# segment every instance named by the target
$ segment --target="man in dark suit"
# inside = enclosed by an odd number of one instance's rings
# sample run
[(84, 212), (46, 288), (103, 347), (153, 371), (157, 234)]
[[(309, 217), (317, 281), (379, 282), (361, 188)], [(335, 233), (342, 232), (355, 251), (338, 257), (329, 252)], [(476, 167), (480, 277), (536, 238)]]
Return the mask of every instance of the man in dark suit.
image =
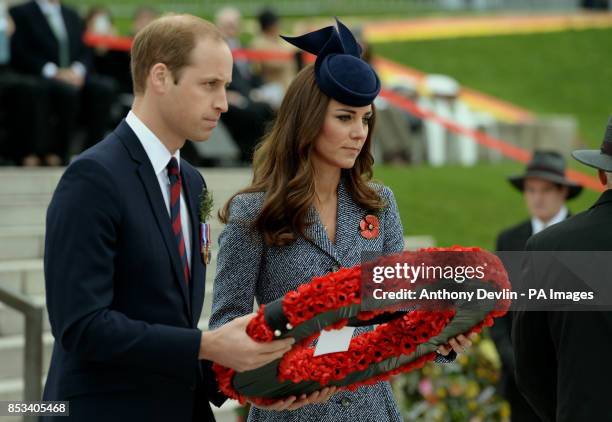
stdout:
[[(231, 79), (232, 60), (230, 51), (216, 27), (195, 16), (179, 15), (161, 18), (148, 25), (135, 37), (132, 53), (135, 99), (131, 112), (108, 137), (79, 156), (67, 169), (60, 181), (48, 209), (45, 251), (45, 271), (47, 302), (52, 331), (56, 340), (44, 393), (44, 400), (69, 400), (71, 419), (79, 421), (214, 421), (209, 400), (218, 405), (225, 400), (217, 388), (211, 366), (211, 360), (241, 372), (258, 367), (278, 358), (289, 349), (293, 340), (287, 339), (264, 344), (253, 341), (244, 330), (252, 315), (237, 319), (216, 330), (203, 332), (196, 328), (203, 308), (206, 266), (199, 249), (199, 196), (206, 185), (198, 171), (179, 157), (186, 139), (206, 140), (227, 107), (225, 87)], [(280, 410), (307, 403), (293, 397), (272, 406)]]
[[(497, 238), (496, 251), (522, 251), (531, 236), (547, 227), (564, 220), (570, 216), (565, 202), (581, 194), (582, 187), (565, 178), (565, 161), (559, 153), (551, 151), (535, 151), (531, 161), (528, 165), (524, 174), (509, 177), (510, 184), (522, 192), (528, 210), (531, 217), (520, 223), (501, 232)], [(517, 388), (514, 374), (515, 364), (511, 340), (512, 313), (508, 313), (503, 317), (496, 320), (496, 324), (491, 328), (491, 336), (495, 343), (502, 362), (502, 368), (499, 386), (499, 393), (510, 403), (512, 414), (512, 420), (521, 422), (540, 421), (538, 417)]]
[(29, 166), (38, 166), (40, 162), (37, 152), (37, 145), (45, 140), (46, 130), (45, 122), (47, 118), (46, 110), (39, 105), (45, 93), (36, 77), (15, 73), (10, 67), (10, 54), (9, 41), (15, 28), (12, 21), (0, 1), (0, 97), (2, 101), (0, 105), (0, 127), (5, 130), (0, 130), (0, 164), (10, 164)]
[[(249, 62), (242, 58), (237, 58), (234, 62), (232, 74), (232, 82), (228, 88), (228, 112), (221, 117), (223, 121), (240, 151), (240, 159), (244, 164), (252, 161), (254, 148), (264, 135), (267, 126), (274, 116), (273, 108), (267, 102), (255, 99), (262, 85), (262, 79), (251, 72)], [(240, 12), (231, 5), (218, 11), (215, 20), (216, 25), (223, 34), (232, 51), (242, 49), (239, 37), (240, 33), (241, 17)]]
[[(512, 333), (516, 370), (517, 385), (542, 420), (562, 422), (610, 420), (610, 381), (612, 377), (612, 367), (605, 362), (605, 358), (596, 358), (601, 350), (605, 355), (612, 347), (612, 312), (542, 312), (516, 311)], [(526, 251), (612, 251), (612, 119), (611, 115), (601, 149), (573, 151), (573, 157), (584, 164), (598, 169), (599, 179), (607, 189), (591, 208), (551, 227), (533, 236), (526, 244)], [(552, 269), (538, 268), (539, 273), (548, 274)], [(532, 266), (527, 266), (527, 273), (536, 269)], [(600, 275), (609, 281), (609, 273)]]
[(11, 65), (19, 72), (37, 76), (43, 81), (47, 94), (41, 101), (46, 100), (47, 112), (53, 115), (57, 121), (53, 135), (45, 147), (45, 161), (51, 165), (56, 165), (67, 158), (69, 143), (77, 123), (81, 109), (87, 130), (86, 147), (92, 145), (101, 139), (109, 128), (111, 107), (115, 99), (117, 85), (112, 79), (92, 74), (90, 52), (82, 41), (84, 28), (81, 18), (74, 10), (61, 4), (58, 0), (33, 0), (11, 8), (9, 12), (15, 23), (15, 32), (11, 40)]

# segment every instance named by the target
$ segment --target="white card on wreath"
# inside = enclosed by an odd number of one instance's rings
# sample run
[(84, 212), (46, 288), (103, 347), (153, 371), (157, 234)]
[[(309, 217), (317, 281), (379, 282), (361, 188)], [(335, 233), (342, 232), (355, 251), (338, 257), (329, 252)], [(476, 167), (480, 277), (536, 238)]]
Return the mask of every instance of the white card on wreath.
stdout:
[(315, 348), (314, 356), (324, 355), (325, 354), (348, 351), (355, 327), (348, 327), (346, 326), (340, 329), (327, 331), (322, 330)]

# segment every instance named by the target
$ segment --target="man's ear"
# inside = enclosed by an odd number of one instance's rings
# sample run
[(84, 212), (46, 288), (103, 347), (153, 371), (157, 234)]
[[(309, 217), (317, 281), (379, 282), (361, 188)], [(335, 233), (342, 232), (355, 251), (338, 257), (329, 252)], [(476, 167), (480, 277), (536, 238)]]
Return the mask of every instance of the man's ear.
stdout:
[(172, 77), (168, 68), (164, 63), (156, 63), (150, 69), (148, 78), (150, 86), (155, 93), (161, 94), (165, 92), (167, 88), (167, 83), (168, 79)]
[(598, 169), (598, 177), (602, 185), (606, 186), (608, 182), (607, 177), (607, 176), (604, 170)]

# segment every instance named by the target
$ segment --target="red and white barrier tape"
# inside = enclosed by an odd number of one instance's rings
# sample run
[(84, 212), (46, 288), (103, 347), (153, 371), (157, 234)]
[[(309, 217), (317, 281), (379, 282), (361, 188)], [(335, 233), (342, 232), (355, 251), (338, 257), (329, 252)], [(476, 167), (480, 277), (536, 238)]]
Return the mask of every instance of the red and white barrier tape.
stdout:
[[(531, 159), (531, 152), (523, 148), (518, 147), (500, 139), (495, 138), (483, 132), (463, 127), (428, 110), (423, 109), (413, 102), (391, 91), (384, 89), (381, 92), (381, 97), (385, 98), (389, 103), (422, 119), (435, 121), (453, 133), (468, 136), (484, 147), (498, 151), (504, 156), (519, 162), (526, 163)], [(106, 36), (87, 33), (83, 36), (85, 44), (91, 47), (98, 47), (121, 51), (130, 51), (132, 43), (132, 38), (128, 37)], [(294, 54), (290, 52), (266, 51), (246, 49), (237, 49), (232, 51), (234, 59), (257, 61), (289, 61), (294, 59)], [(595, 191), (602, 192), (603, 188), (597, 178), (585, 174), (568, 168), (567, 177), (575, 182)], [(304, 53), (304, 59), (307, 63), (314, 61), (314, 55)]]

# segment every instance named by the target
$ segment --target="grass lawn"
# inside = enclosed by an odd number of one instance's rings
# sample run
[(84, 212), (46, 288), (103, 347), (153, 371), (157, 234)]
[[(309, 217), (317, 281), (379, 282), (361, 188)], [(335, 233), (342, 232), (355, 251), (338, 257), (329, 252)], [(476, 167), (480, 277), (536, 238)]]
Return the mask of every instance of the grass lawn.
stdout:
[[(383, 182), (393, 190), (399, 207), (405, 234), (410, 235), (433, 235), (438, 246), (450, 246), (457, 243), (466, 246), (478, 246), (488, 249), (494, 249), (495, 239), (500, 230), (520, 222), (528, 217), (521, 194), (504, 179), (509, 175), (522, 173), (524, 168), (521, 164), (504, 163), (495, 165), (484, 164), (469, 168), (457, 167), (432, 168), (424, 166), (418, 167), (385, 167), (379, 166), (375, 168), (375, 178)], [(600, 194), (585, 189), (580, 196), (569, 203), (570, 210), (575, 213), (585, 210), (595, 202)]]
[(612, 56), (609, 49), (612, 44), (612, 29), (579, 30), (554, 33), (440, 40), (384, 43), (374, 44), (373, 52), (428, 73), (441, 73), (451, 75), (463, 84), (509, 101), (539, 113), (574, 115), (578, 119), (580, 135), (590, 147), (599, 147), (608, 117), (612, 111)]

